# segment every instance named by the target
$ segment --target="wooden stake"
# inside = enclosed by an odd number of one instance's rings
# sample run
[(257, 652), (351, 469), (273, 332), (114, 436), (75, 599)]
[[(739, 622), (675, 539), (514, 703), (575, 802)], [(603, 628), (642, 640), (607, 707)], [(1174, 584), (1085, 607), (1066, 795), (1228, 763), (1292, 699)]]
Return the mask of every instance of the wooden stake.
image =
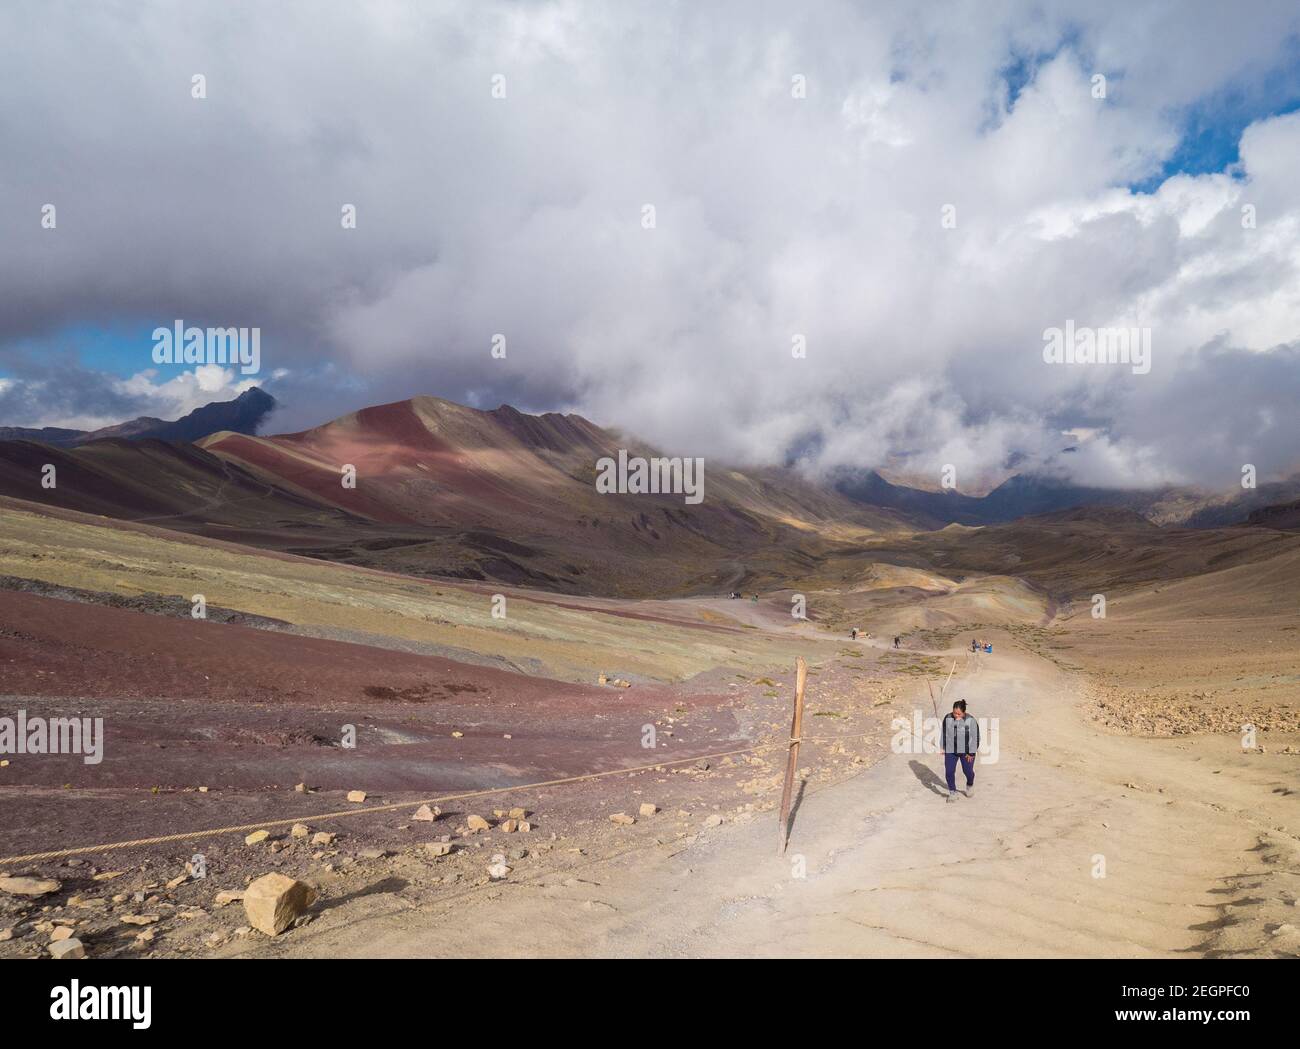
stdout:
[(789, 821), (794, 779), (796, 773), (802, 725), (803, 706), (807, 672), (806, 663), (802, 657), (798, 657), (796, 664), (796, 691), (787, 766), (780, 809), (779, 842), (778, 855), (784, 855), (788, 842)]
[(927, 684), (932, 702), (932, 706), (937, 719), (938, 715), (937, 705), (933, 691), (932, 683), (927, 677)]

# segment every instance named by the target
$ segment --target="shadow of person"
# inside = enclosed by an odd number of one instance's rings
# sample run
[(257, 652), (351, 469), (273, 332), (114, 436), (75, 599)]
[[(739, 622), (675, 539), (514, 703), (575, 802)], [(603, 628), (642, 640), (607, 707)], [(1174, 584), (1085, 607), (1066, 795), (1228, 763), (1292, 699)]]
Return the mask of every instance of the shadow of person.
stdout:
[(931, 791), (939, 795), (946, 797), (948, 793), (946, 781), (927, 765), (914, 759), (909, 762), (909, 766), (919, 781)]

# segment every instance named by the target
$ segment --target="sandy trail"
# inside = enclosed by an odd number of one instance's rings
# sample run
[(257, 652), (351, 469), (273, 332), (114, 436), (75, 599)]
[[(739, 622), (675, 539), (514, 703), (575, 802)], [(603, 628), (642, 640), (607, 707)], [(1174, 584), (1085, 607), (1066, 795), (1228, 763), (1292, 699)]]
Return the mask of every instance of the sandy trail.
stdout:
[[(788, 855), (778, 859), (774, 815), (702, 831), (703, 812), (685, 821), (698, 837), (681, 839), (676, 814), (662, 814), (621, 832), (616, 844), (562, 872), (521, 868), (520, 877), (431, 905), (405, 900), (384, 885), (323, 916), (287, 941), (246, 945), (229, 951), (294, 956), (1172, 956), (1253, 950), (1271, 956), (1300, 950), (1281, 918), (1296, 924), (1300, 878), (1297, 807), (1275, 763), (1239, 752), (1234, 739), (1156, 740), (1107, 735), (1082, 719), (1071, 679), (1050, 664), (1002, 641), (971, 677), (957, 677), (948, 698), (966, 697), (974, 715), (999, 718), (999, 761), (978, 766), (976, 795), (945, 804), (938, 756), (895, 754), (858, 777), (811, 792), (799, 805)], [(1093, 876), (1104, 856), (1105, 878)], [(931, 713), (923, 690), (919, 710)]]

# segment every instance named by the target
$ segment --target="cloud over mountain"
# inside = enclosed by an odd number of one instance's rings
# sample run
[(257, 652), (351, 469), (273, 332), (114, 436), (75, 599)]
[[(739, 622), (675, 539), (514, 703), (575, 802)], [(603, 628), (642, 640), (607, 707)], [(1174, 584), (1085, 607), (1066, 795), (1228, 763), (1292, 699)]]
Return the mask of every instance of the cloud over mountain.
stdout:
[[(0, 15), (0, 61), (23, 90), (0, 103), (6, 145), (0, 170), (0, 402), (12, 425), (79, 425), (135, 413), (176, 415), (181, 387), (219, 381), (152, 369), (147, 338), (124, 343), (115, 386), (48, 358), (72, 330), (172, 323), (259, 325), (284, 428), (314, 424), (356, 406), (426, 391), (473, 403), (576, 410), (677, 452), (764, 463), (800, 457), (810, 471), (888, 463), (925, 477), (952, 463), (965, 487), (1018, 462), (1090, 484), (1233, 483), (1246, 461), (1266, 476), (1296, 467), (1300, 326), (1300, 114), (1273, 115), (1300, 101), (1300, 10), (1263, 4), (1247, 16), (1218, 4), (819, 4), (808, 10), (777, 4), (375, 4), (359, 10), (306, 3), (171, 5), (145, 2), (126, 9), (10, 5)], [(1044, 364), (1043, 329), (1065, 324), (1150, 328), (1152, 371)], [(1240, 153), (1195, 152), (1208, 127)], [(167, 411), (138, 403), (169, 388), (177, 395)], [(1081, 428), (1092, 436), (1067, 455), (1062, 431)], [(40, 207), (57, 204), (57, 229), (40, 228)], [(345, 204), (356, 205), (357, 229), (340, 226)], [(206, 77), (206, 99), (190, 96), (194, 75)], [(505, 359), (490, 355), (495, 334), (505, 335)]]

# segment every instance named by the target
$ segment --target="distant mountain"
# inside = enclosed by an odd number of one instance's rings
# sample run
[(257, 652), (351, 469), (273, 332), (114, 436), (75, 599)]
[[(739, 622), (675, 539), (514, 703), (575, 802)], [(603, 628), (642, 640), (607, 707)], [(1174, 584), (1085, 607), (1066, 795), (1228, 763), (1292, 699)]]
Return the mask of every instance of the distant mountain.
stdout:
[(967, 496), (954, 491), (932, 492), (890, 483), (873, 470), (840, 475), (835, 482), (836, 489), (855, 501), (879, 507), (890, 507), (910, 513), (924, 515), (936, 528), (947, 524), (982, 525), (1006, 523), (1026, 516), (1051, 513), (1083, 506), (1120, 507), (1140, 511), (1160, 496), (1152, 491), (1096, 488), (1074, 485), (1056, 479), (1029, 475), (1015, 475), (982, 497)]
[(834, 483), (838, 491), (855, 501), (878, 507), (890, 507), (925, 518), (934, 528), (953, 523), (974, 526), (1009, 523), (1021, 518), (1084, 507), (1131, 510), (1157, 525), (1177, 525), (1195, 528), (1217, 528), (1253, 522), (1253, 511), (1300, 498), (1300, 476), (1250, 489), (1218, 493), (1185, 486), (1133, 489), (1087, 487), (1033, 474), (1016, 474), (982, 497), (965, 496), (954, 491), (931, 492), (893, 484), (871, 470), (838, 476)]
[[(704, 465), (702, 501), (688, 501), (684, 492), (659, 494), (597, 490), (600, 460), (660, 456), (657, 450), (573, 414), (530, 415), (507, 406), (484, 412), (429, 396), (362, 409), (305, 432), (264, 437), (222, 429), (185, 446), (138, 439), (130, 426), (116, 436), (60, 451), (25, 442), (0, 443), (0, 494), (304, 555), (406, 573), (534, 585), (569, 592), (620, 595), (751, 589), (760, 582), (825, 571), (830, 559), (880, 538), (914, 532), (917, 523), (900, 511), (863, 506), (785, 469), (735, 470), (709, 459)], [(59, 484), (48, 491), (39, 484), (42, 463), (55, 465)]]
[(62, 447), (70, 446), (78, 440), (86, 436), (87, 431), (52, 427), (38, 428), (10, 427), (0, 427), (0, 441), (32, 441)]
[(145, 417), (91, 431), (47, 427), (41, 428), (0, 427), (0, 441), (27, 440), (67, 448), (80, 446), (98, 440), (120, 438), (130, 440), (155, 439), (174, 442), (189, 443), (219, 431), (253, 434), (277, 404), (274, 398), (255, 386), (229, 401), (211, 402), (174, 421)]
[(1256, 526), (1289, 531), (1300, 531), (1300, 499), (1286, 503), (1273, 505), (1257, 509), (1251, 512), (1247, 523)]

